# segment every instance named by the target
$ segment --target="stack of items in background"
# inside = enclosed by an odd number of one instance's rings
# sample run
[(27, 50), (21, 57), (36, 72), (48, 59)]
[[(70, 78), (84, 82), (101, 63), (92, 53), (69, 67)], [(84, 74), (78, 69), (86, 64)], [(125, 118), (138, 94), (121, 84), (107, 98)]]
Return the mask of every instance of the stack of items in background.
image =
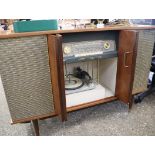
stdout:
[(110, 21), (107, 19), (59, 19), (58, 21), (59, 29), (65, 30), (70, 29), (77, 29), (92, 28), (101, 28), (105, 26), (103, 25), (105, 25)]
[(2, 33), (7, 31), (8, 32), (13, 32), (13, 21), (15, 20), (11, 19), (0, 19), (0, 32)]

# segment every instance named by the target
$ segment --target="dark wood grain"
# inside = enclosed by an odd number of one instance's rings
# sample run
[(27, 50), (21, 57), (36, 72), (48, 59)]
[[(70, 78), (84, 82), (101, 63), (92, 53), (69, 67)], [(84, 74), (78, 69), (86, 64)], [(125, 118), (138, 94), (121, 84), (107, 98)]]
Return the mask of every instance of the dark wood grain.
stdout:
[(64, 121), (66, 118), (66, 114), (65, 107), (62, 101), (62, 97), (61, 90), (63, 89), (61, 85), (59, 84), (61, 84), (61, 80), (63, 80), (63, 77), (60, 78), (60, 74), (61, 68), (60, 69), (61, 62), (59, 60), (59, 56), (58, 54), (61, 49), (60, 50), (59, 44), (61, 45), (61, 42), (60, 44), (57, 36), (53, 35), (48, 35), (48, 45), (49, 53), (49, 57), (50, 63), (49, 61), (51, 72), (51, 76), (52, 88), (54, 99), (53, 97), (54, 101), (55, 109), (56, 113), (60, 116), (62, 121)]
[(39, 119), (43, 119), (55, 116), (58, 115), (54, 112), (52, 113), (50, 113), (42, 115), (35, 116), (26, 118), (13, 120), (11, 123), (12, 125), (18, 123), (24, 123), (28, 121)]
[(36, 136), (39, 136), (40, 135), (39, 128), (38, 120), (32, 120), (32, 122), (34, 130)]
[(55, 112), (60, 115), (61, 112), (60, 107), (60, 100), (59, 91), (58, 80), (57, 82), (58, 78), (57, 63), (56, 52), (57, 48), (56, 47), (56, 37), (53, 35), (49, 35), (47, 36), (48, 40), (48, 45), (49, 61), (50, 70), (51, 78), (51, 85), (52, 83), (51, 87), (52, 91), (53, 94), (50, 95), (53, 95), (54, 104)]
[(62, 121), (66, 121), (67, 119), (66, 104), (65, 90), (64, 75), (64, 69), (63, 58), (62, 43), (62, 36), (60, 35), (56, 35), (57, 41), (57, 57), (58, 73), (59, 89), (60, 95), (61, 107), (62, 117)]
[(138, 40), (139, 34), (140, 33), (136, 32), (135, 44), (133, 48), (133, 55), (132, 59), (131, 72), (131, 77), (130, 92), (130, 98), (129, 105), (129, 109), (131, 109), (133, 104), (133, 94), (132, 93), (134, 80), (136, 65), (137, 52), (138, 44)]
[(126, 30), (121, 30), (119, 36), (119, 40), (118, 59), (118, 67), (117, 74), (116, 91), (116, 95), (118, 98), (120, 100), (129, 105), (129, 107), (131, 107), (132, 97), (132, 91), (134, 75), (136, 59), (136, 55), (137, 51), (136, 47), (137, 39), (137, 33), (136, 31)]

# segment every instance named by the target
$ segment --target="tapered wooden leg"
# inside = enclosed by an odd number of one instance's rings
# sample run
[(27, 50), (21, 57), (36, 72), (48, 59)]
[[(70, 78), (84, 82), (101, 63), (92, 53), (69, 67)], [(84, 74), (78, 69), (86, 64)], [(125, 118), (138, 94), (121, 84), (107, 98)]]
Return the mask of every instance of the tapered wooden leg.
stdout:
[(132, 108), (132, 107), (134, 100), (133, 95), (129, 103), (129, 112)]
[(60, 114), (60, 118), (62, 122), (68, 121), (67, 120), (67, 116), (65, 112), (64, 114)]
[(129, 103), (129, 110), (133, 109), (132, 108), (132, 103)]
[(38, 120), (32, 120), (33, 127), (35, 132), (35, 135), (38, 136), (40, 135), (39, 131), (39, 127)]

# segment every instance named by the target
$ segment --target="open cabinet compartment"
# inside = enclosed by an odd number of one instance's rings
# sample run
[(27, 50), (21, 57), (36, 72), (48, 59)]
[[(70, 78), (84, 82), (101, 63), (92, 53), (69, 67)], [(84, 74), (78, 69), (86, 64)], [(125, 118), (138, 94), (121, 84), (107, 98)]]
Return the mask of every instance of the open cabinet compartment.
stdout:
[[(65, 75), (69, 73), (73, 73), (75, 68), (79, 67), (83, 70), (89, 73), (89, 74), (92, 78), (94, 83), (95, 83), (95, 88), (89, 90), (78, 92), (71, 94), (66, 93), (65, 89), (66, 107), (68, 108), (80, 105), (87, 104), (94, 102), (97, 102), (110, 97), (114, 97), (115, 95), (116, 81), (117, 67), (118, 55), (116, 54), (111, 54), (110, 52), (110, 56), (108, 56), (101, 58), (97, 58), (95, 57), (92, 61), (91, 59), (87, 59), (80, 61), (75, 61), (65, 62), (64, 60), (64, 78), (65, 80)], [(92, 32), (73, 34), (65, 34), (62, 36), (63, 40), (62, 43), (78, 42), (85, 41), (106, 40), (114, 40), (115, 42), (116, 47), (115, 51), (117, 54), (117, 49), (118, 49), (117, 45), (119, 33), (116, 31), (110, 32), (112, 31), (108, 31), (104, 32)]]
[(66, 92), (66, 106), (69, 107), (76, 106), (78, 105), (87, 103), (92, 102), (110, 97), (115, 96), (116, 79), (117, 69), (117, 57), (113, 57), (115, 58), (103, 59), (95, 59), (95, 60), (79, 62), (66, 64), (64, 66), (64, 75), (66, 75), (66, 69), (67, 67), (67, 72), (72, 73), (73, 73), (74, 68), (79, 67), (83, 70), (88, 72), (91, 77), (93, 78), (93, 82), (95, 83), (95, 88), (92, 89), (79, 92), (71, 93), (73, 94), (67, 94)]

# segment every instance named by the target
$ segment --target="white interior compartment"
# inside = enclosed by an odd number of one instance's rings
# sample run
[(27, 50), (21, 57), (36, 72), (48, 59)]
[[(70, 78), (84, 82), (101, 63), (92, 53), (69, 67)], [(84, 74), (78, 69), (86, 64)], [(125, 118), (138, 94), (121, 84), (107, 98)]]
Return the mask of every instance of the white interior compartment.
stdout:
[[(68, 73), (73, 73), (73, 69), (78, 66), (82, 69), (88, 72), (93, 79), (93, 80), (96, 84), (96, 85), (95, 89), (89, 90), (71, 94), (67, 94), (66, 97), (66, 106), (69, 107), (70, 107), (86, 103), (91, 102), (109, 97), (114, 96), (115, 96), (116, 79), (117, 67), (117, 57), (113, 58), (97, 60), (94, 60), (82, 62), (66, 64), (66, 67), (64, 67), (65, 74)], [(67, 67), (67, 72), (66, 70)]]

